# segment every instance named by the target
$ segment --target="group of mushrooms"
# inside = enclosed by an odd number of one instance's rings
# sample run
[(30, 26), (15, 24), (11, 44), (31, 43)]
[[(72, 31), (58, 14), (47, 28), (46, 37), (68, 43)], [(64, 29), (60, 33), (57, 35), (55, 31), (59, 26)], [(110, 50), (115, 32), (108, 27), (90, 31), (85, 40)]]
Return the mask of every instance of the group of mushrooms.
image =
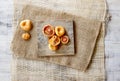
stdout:
[(23, 31), (24, 31), (26, 32), (22, 34), (22, 38), (25, 40), (29, 40), (31, 37), (30, 33), (29, 33), (31, 30), (33, 26), (32, 22), (29, 20), (24, 20), (20, 22), (20, 26)]
[(65, 32), (65, 28), (61, 26), (55, 26), (55, 27), (49, 24), (47, 25), (45, 25), (42, 30), (43, 34), (48, 37), (48, 41), (49, 45), (48, 43), (49, 49), (53, 50), (57, 50), (61, 42), (62, 45), (63, 44), (67, 44), (69, 42), (69, 38), (66, 34)]
[[(69, 38), (66, 34), (65, 28), (62, 26), (55, 26), (55, 27), (49, 24), (47, 25), (45, 25), (42, 30), (43, 34), (48, 38), (48, 44), (49, 42), (48, 46), (50, 50), (54, 50), (54, 51), (58, 49), (60, 44), (67, 44), (69, 42)], [(33, 23), (29, 20), (24, 20), (20, 22), (20, 26), (23, 31), (24, 31), (26, 32), (22, 34), (22, 39), (27, 40), (29, 40), (31, 37), (30, 33), (29, 33), (31, 30), (33, 26)]]

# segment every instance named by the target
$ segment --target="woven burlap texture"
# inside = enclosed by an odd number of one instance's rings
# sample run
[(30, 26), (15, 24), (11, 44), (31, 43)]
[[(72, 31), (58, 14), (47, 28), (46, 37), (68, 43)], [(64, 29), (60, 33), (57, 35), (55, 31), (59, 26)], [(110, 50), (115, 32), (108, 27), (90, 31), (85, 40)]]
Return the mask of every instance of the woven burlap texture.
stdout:
[[(102, 26), (101, 32), (99, 36), (99, 38), (96, 45), (97, 45), (95, 50), (95, 54), (93, 56), (92, 63), (89, 67), (89, 69), (85, 72), (84, 73), (78, 70), (73, 69), (57, 65), (45, 62), (32, 60), (28, 60), (21, 58), (13, 57), (13, 63), (12, 77), (13, 81), (44, 81), (42, 80), (47, 81), (80, 81), (80, 80), (85, 81), (104, 81), (104, 47), (104, 26)], [(100, 0), (96, 1), (92, 0), (91, 2), (86, 0), (83, 1), (79, 0), (80, 2), (74, 5), (74, 1), (67, 2), (69, 3), (64, 3), (64, 5), (69, 6), (71, 4), (73, 4), (73, 6), (77, 5), (77, 6), (76, 10), (70, 10), (66, 9), (68, 8), (63, 8), (67, 10), (62, 10), (64, 11), (68, 10), (67, 12), (75, 15), (77, 14), (77, 15), (85, 17), (89, 19), (95, 19), (104, 21), (105, 13), (106, 11), (105, 6), (105, 2)], [(13, 24), (17, 25), (16, 21), (18, 22), (19, 17), (20, 19), (22, 7), (23, 4), (21, 0), (19, 3), (20, 3), (21, 4), (15, 3), (15, 23)], [(38, 1), (38, 2), (35, 0), (32, 3), (31, 1), (32, 5), (34, 3), (35, 5), (42, 4), (39, 6), (43, 6), (45, 7), (47, 6), (40, 3), (42, 3), (45, 1)], [(84, 9), (82, 9), (86, 6), (82, 5), (78, 5), (83, 3), (90, 4), (96, 4), (93, 6), (97, 6), (97, 10), (96, 7), (93, 7), (92, 9), (91, 5), (87, 5), (87, 6), (91, 6)], [(57, 3), (59, 7), (61, 4), (58, 2), (54, 2), (56, 1), (52, 0), (50, 5), (47, 5), (48, 8), (54, 4)], [(78, 11), (84, 11), (81, 13)], [(95, 12), (98, 13), (96, 16)], [(91, 8), (91, 10), (88, 9), (89, 8)], [(96, 10), (92, 11), (94, 9)], [(78, 12), (79, 12), (79, 14), (77, 13)]]
[[(82, 18), (77, 16), (69, 15), (65, 13), (55, 12), (54, 11), (43, 8), (36, 7), (28, 5), (23, 9), (22, 15), (22, 19), (31, 19), (34, 24), (34, 26), (31, 32), (31, 39), (28, 41), (27, 42), (22, 39), (21, 36), (24, 31), (23, 32), (18, 24), (18, 26), (14, 37), (12, 43), (12, 49), (15, 55), (19, 56), (17, 57), (22, 57), (30, 59), (38, 60), (42, 60), (53, 63), (70, 67), (77, 69), (83, 70), (87, 70), (86, 69), (90, 61), (93, 54), (96, 42), (101, 26), (101, 22), (97, 21), (94, 21)], [(63, 56), (45, 57), (40, 57), (39, 54), (40, 54), (38, 50), (39, 49), (38, 46), (37, 27), (39, 27), (41, 23), (41, 22), (49, 20), (53, 20), (51, 19), (64, 19), (73, 20), (74, 22), (74, 29), (75, 41), (74, 39), (75, 44), (75, 48), (76, 52), (75, 55), (69, 56)], [(39, 30), (38, 32), (40, 32)], [(42, 42), (41, 40), (40, 42)]]

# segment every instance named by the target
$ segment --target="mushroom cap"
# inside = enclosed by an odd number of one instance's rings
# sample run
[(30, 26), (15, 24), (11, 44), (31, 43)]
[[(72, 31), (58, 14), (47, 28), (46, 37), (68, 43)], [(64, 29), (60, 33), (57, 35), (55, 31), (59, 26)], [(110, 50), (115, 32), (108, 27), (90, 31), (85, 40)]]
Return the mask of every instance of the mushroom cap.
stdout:
[(52, 37), (55, 33), (54, 28), (52, 25), (48, 24), (49, 25), (45, 25), (42, 30), (43, 34), (48, 37)]
[(53, 36), (48, 40), (49, 44), (53, 45), (51, 46), (56, 46), (60, 44), (60, 38), (57, 36), (55, 35)]
[(20, 26), (22, 30), (26, 31), (30, 31), (32, 28), (32, 24), (31, 20), (24, 20), (20, 22)]
[(67, 44), (69, 41), (69, 37), (66, 35), (65, 35), (61, 37), (61, 43), (63, 44)]
[(65, 34), (65, 30), (63, 26), (57, 26), (56, 25), (55, 30), (56, 35), (60, 37), (64, 35)]

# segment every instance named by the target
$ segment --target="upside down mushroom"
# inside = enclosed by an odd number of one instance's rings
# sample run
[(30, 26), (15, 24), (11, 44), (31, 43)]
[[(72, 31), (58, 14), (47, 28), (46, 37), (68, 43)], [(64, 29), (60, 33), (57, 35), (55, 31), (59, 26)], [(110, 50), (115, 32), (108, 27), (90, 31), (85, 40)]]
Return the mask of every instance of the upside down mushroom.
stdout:
[(55, 32), (54, 31), (54, 27), (53, 26), (48, 24), (49, 25), (45, 25), (42, 30), (43, 34), (48, 37), (52, 37), (53, 36)]
[(69, 42), (69, 38), (66, 34), (65, 36), (65, 30), (63, 26), (56, 26), (55, 29), (52, 25), (48, 24), (49, 25), (45, 25), (42, 30), (43, 34), (48, 37), (48, 44), (49, 42), (48, 46), (50, 50), (56, 51), (58, 48), (60, 44), (60, 43), (65, 44), (67, 44)]
[(65, 35), (61, 37), (61, 43), (63, 44), (67, 44), (69, 41), (69, 37), (66, 35)]
[(26, 31), (30, 31), (32, 28), (32, 24), (31, 20), (24, 20), (20, 22), (20, 26), (22, 30)]
[(60, 37), (64, 35), (65, 34), (65, 30), (64, 27), (60, 26), (56, 26), (55, 28), (55, 32), (58, 37)]
[(51, 46), (56, 46), (60, 44), (60, 38), (55, 35), (51, 37), (48, 42), (49, 42), (49, 44), (53, 45)]
[(48, 45), (49, 49), (54, 51), (58, 49), (58, 46), (54, 46), (50, 44)]
[(27, 40), (29, 40), (31, 37), (32, 36), (28, 33), (23, 33), (22, 35), (22, 39)]

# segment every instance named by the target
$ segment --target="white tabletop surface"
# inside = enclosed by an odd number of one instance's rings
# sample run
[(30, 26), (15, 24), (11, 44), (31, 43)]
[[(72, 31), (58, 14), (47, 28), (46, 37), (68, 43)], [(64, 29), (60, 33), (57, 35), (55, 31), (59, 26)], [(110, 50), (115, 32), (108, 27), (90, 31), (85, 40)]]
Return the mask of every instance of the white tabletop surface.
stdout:
[[(107, 80), (105, 81), (120, 81), (120, 0), (107, 0), (107, 2), (109, 6), (109, 11), (112, 16), (111, 20), (106, 28), (105, 45), (105, 54), (106, 76)], [(11, 57), (12, 59), (10, 48), (10, 43), (12, 36), (12, 26), (13, 10), (13, 3), (12, 1), (14, 0), (0, 0), (0, 81), (11, 81), (11, 74), (10, 69), (11, 71)]]

